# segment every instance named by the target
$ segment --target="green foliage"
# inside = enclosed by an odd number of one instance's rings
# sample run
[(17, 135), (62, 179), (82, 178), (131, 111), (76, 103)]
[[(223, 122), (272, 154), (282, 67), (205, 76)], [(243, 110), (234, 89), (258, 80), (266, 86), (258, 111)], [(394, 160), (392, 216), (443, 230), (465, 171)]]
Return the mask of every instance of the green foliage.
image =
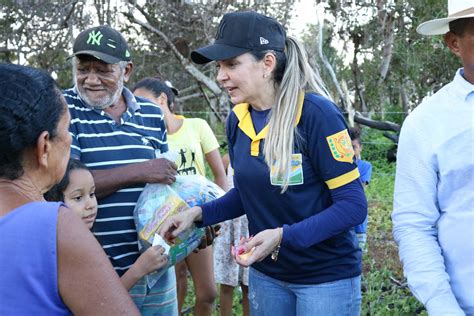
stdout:
[[(325, 25), (323, 37), (323, 51), (336, 74), (339, 83), (346, 82), (355, 109), (370, 117), (401, 123), (404, 117), (400, 114), (390, 114), (386, 117), (385, 112), (402, 112), (405, 104), (409, 109), (416, 107), (424, 97), (451, 81), (457, 68), (461, 66), (459, 59), (445, 45), (442, 36), (422, 36), (416, 32), (416, 27), (423, 22), (438, 16), (447, 16), (446, 0), (412, 1), (403, 0), (393, 1), (384, 0), (378, 1), (338, 1), (330, 0), (326, 9), (327, 21)], [(317, 24), (302, 38), (309, 49), (312, 64), (320, 66), (322, 76), (336, 100), (338, 99), (334, 84), (316, 51), (315, 43), (319, 41)], [(388, 67), (386, 72), (382, 71), (386, 62)], [(406, 99), (402, 97), (402, 91), (406, 93)]]
[(371, 269), (363, 278), (363, 286), (365, 290), (363, 293), (363, 301), (361, 315), (392, 315), (396, 316), (403, 315), (428, 315), (423, 307), (411, 294), (405, 283), (401, 285), (396, 283), (392, 280), (393, 274), (388, 264), (385, 267), (377, 268), (375, 262), (369, 262)]
[(362, 286), (363, 294), (362, 315), (428, 315), (422, 305), (411, 293), (406, 284), (399, 259), (397, 246), (392, 237), (392, 225), (391, 218), (395, 172), (395, 164), (386, 162), (385, 152), (391, 147), (390, 141), (383, 137), (380, 131), (371, 130), (363, 134), (362, 138), (364, 145), (363, 158), (371, 162), (373, 169), (371, 182), (366, 188), (366, 194), (369, 205), (368, 224), (368, 250), (363, 259), (363, 271)]
[[(191, 278), (188, 278), (188, 295), (187, 295), (182, 309), (186, 311), (183, 315), (194, 315), (193, 309), (192, 309), (195, 304), (195, 299), (194, 286)], [(234, 287), (233, 304), (233, 310), (232, 314), (235, 316), (243, 315), (242, 298), (242, 292), (239, 287), (235, 288)], [(215, 316), (220, 316), (219, 309), (219, 284), (218, 286), (218, 295), (215, 302), (216, 307), (212, 315)]]
[(367, 160), (373, 164), (375, 170), (380, 170), (386, 168), (391, 168), (387, 166), (386, 155), (387, 151), (391, 149), (395, 144), (383, 135), (383, 132), (374, 129), (364, 128), (363, 127), (361, 136), (363, 147), (362, 159)]

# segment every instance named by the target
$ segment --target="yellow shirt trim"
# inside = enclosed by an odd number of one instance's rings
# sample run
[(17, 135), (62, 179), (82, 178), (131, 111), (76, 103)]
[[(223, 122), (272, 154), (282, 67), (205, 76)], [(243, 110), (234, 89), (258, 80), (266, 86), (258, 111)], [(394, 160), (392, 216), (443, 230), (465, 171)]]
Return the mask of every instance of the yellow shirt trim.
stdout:
[(302, 90), (299, 94), (298, 99), (298, 110), (295, 121), (295, 126), (297, 126), (300, 120), (302, 113), (303, 106), (305, 94)]
[(335, 189), (344, 185), (360, 177), (360, 174), (358, 168), (356, 168), (351, 171), (335, 178), (325, 181), (329, 189)]
[[(241, 103), (234, 106), (233, 111), (237, 117), (239, 121), (238, 127), (252, 140), (251, 145), (250, 152), (251, 156), (259, 156), (259, 150), (260, 140), (265, 138), (267, 134), (269, 129), (268, 124), (257, 134), (255, 132), (251, 116), (249, 110), (249, 103)], [(305, 93), (301, 91), (298, 98), (298, 110), (295, 121), (295, 127), (299, 122), (301, 117)]]

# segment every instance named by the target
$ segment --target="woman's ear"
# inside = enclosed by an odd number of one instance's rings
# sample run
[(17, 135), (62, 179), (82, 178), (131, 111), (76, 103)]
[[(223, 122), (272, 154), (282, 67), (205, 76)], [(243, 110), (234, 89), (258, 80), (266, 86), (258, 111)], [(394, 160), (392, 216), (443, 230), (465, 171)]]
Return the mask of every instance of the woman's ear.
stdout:
[(39, 167), (43, 167), (47, 168), (49, 164), (49, 157), (51, 150), (51, 143), (50, 136), (48, 131), (43, 131), (39, 136), (37, 140), (36, 151), (35, 149), (36, 155), (36, 160), (38, 164)]
[(263, 63), (265, 68), (265, 74), (270, 74), (276, 67), (277, 62), (276, 57), (273, 53), (269, 52), (267, 53), (266, 53), (263, 59)]

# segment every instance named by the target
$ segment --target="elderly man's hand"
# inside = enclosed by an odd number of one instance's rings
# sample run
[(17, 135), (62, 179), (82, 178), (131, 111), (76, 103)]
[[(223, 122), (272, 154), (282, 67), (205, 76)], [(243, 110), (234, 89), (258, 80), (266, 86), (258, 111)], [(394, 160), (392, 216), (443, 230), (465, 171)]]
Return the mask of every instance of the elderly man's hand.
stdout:
[(152, 159), (140, 164), (140, 173), (142, 176), (144, 183), (154, 183), (171, 184), (175, 182), (177, 173), (177, 167), (175, 163), (167, 159), (163, 158), (156, 159)]

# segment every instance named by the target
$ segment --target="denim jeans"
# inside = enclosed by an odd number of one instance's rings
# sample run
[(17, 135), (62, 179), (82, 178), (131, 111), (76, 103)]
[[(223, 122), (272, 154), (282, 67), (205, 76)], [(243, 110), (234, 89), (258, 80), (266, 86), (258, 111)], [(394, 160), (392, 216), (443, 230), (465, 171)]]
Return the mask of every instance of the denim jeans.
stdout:
[(360, 276), (352, 278), (319, 284), (297, 284), (280, 281), (272, 278), (252, 268), (249, 270), (249, 290), (250, 312), (250, 316), (276, 316), (280, 315), (289, 316), (293, 315), (304, 316), (308, 315), (341, 316), (355, 316), (360, 314), (361, 300)]

